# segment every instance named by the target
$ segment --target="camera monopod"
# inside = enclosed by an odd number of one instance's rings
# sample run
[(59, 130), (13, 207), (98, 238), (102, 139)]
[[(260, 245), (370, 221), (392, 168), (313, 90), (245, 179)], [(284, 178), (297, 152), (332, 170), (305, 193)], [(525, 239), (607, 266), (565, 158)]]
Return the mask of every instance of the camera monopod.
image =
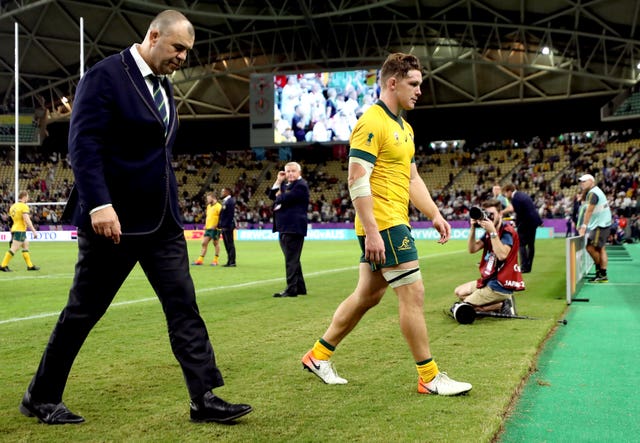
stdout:
[[(538, 320), (543, 320), (539, 318), (520, 315), (513, 315), (495, 312), (489, 311), (484, 312), (480, 311), (476, 311), (475, 314), (476, 317), (491, 317), (496, 318), (515, 319)], [(568, 323), (566, 319), (562, 319), (557, 321), (557, 323), (565, 325)]]

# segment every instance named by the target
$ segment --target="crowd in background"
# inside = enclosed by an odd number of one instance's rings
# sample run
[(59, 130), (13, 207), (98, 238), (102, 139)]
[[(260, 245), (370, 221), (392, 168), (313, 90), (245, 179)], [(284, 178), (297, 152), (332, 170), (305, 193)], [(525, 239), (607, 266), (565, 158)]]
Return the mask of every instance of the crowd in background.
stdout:
[(379, 98), (379, 88), (377, 82), (376, 70), (358, 70), (333, 72), (285, 75), (276, 76), (274, 116), (274, 142), (283, 144), (313, 142), (347, 141), (359, 117)]
[[(568, 231), (572, 231), (571, 218), (577, 198), (577, 177), (584, 172), (593, 174), (608, 198), (614, 214), (618, 241), (638, 240), (640, 236), (640, 201), (638, 197), (640, 147), (632, 143), (624, 152), (607, 152), (607, 144), (640, 139), (639, 135), (630, 130), (621, 132), (612, 131), (599, 134), (571, 134), (563, 137), (544, 139), (537, 137), (525, 142), (506, 140), (455, 148), (446, 165), (436, 149), (418, 145), (415, 160), (428, 185), (430, 172), (435, 168), (468, 169), (476, 179), (472, 188), (466, 189), (457, 184), (453, 172), (449, 173), (449, 184), (442, 189), (431, 189), (434, 199), (447, 220), (467, 220), (469, 208), (479, 204), (491, 195), (491, 190), (498, 176), (502, 183), (511, 182), (519, 189), (531, 195), (543, 218), (563, 218), (567, 220)], [(238, 151), (215, 151), (208, 154), (178, 154), (172, 164), (185, 185), (191, 176), (206, 184), (198, 193), (181, 189), (180, 202), (185, 224), (198, 226), (204, 222), (205, 210), (204, 191), (221, 189), (220, 174), (210, 172), (227, 168), (240, 170), (235, 183), (230, 184), (237, 201), (237, 222), (239, 227), (260, 229), (273, 221), (273, 212), (266, 191), (273, 179), (272, 174), (281, 166), (274, 154), (258, 161), (253, 150)], [(72, 179), (56, 180), (57, 175), (70, 176), (68, 160), (62, 153), (41, 154), (36, 148), (21, 154), (19, 177), (27, 180), (33, 209), (32, 218), (35, 225), (60, 225), (64, 205), (37, 205), (43, 202), (62, 202), (66, 200), (73, 184)], [(309, 223), (352, 223), (355, 215), (346, 186), (347, 160), (342, 156), (342, 176), (328, 175), (323, 169), (323, 163), (332, 156), (324, 158), (315, 153), (309, 162), (297, 159), (303, 166), (303, 174), (313, 192), (308, 212)], [(5, 177), (0, 184), (0, 230), (8, 230), (8, 208), (15, 200), (13, 179)], [(13, 150), (1, 146), (0, 161), (4, 165), (13, 165)], [(569, 165), (559, 170), (552, 183), (546, 178), (544, 172), (555, 171), (560, 160)], [(409, 216), (412, 221), (426, 221), (412, 206)], [(505, 163), (517, 160), (517, 167), (505, 171)]]

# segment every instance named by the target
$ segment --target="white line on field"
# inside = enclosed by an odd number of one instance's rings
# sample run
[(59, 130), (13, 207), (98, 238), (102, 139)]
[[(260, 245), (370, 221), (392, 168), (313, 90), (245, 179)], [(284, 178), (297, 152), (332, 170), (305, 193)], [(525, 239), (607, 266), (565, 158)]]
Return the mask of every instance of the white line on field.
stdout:
[[(271, 279), (247, 282), (224, 286), (220, 286), (197, 289), (196, 294), (206, 293), (219, 290), (241, 288), (283, 281), (285, 277), (279, 277)], [(0, 325), (18, 322), (59, 316), (60, 312), (45, 313), (22, 317), (12, 318), (4, 320), (0, 320)], [(327, 270), (307, 273), (305, 271), (305, 277), (312, 277), (359, 269), (357, 265), (347, 267), (331, 269)], [(157, 301), (157, 297), (148, 297), (140, 299), (111, 303), (110, 307), (124, 306), (152, 301)], [(420, 259), (431, 257), (434, 255), (443, 256), (466, 252), (466, 250), (461, 251), (454, 251), (428, 255), (420, 257)], [(35, 277), (35, 278), (69, 278), (73, 276), (69, 274), (55, 274), (55, 275)], [(10, 280), (26, 279), (34, 277), (18, 277)]]

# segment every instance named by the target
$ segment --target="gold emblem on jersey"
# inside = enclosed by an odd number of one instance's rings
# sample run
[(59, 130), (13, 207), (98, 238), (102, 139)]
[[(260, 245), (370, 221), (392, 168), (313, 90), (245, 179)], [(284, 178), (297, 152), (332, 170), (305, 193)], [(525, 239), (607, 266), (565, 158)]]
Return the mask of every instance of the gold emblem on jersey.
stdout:
[(408, 237), (405, 236), (400, 245), (396, 247), (396, 250), (400, 251), (405, 250), (410, 250), (411, 248), (411, 243)]

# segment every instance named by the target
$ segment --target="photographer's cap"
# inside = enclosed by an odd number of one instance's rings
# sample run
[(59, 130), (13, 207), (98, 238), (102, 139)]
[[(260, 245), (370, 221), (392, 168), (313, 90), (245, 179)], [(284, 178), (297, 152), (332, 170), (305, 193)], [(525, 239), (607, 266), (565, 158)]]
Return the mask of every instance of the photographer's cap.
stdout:
[(579, 179), (580, 182), (582, 182), (590, 180), (595, 182), (593, 175), (589, 174), (583, 174)]

